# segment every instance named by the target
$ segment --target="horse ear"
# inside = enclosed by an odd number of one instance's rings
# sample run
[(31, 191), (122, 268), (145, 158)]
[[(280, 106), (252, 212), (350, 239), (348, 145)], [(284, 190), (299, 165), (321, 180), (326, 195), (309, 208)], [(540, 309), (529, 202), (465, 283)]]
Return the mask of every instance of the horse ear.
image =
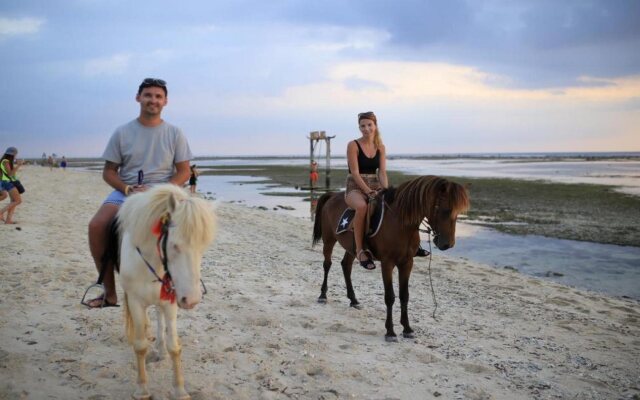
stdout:
[(176, 209), (178, 202), (175, 195), (172, 194), (169, 198), (169, 211), (172, 212)]

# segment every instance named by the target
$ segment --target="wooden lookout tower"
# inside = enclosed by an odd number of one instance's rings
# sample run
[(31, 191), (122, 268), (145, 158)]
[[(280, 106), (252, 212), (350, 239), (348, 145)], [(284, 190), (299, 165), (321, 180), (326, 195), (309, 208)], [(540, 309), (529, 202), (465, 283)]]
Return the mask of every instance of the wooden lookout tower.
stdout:
[(326, 146), (325, 155), (325, 170), (326, 178), (325, 183), (327, 188), (330, 188), (331, 151), (330, 146), (331, 140), (336, 136), (327, 136), (325, 131), (312, 131), (309, 136), (310, 144), (310, 167), (311, 165), (310, 184), (311, 188), (315, 187), (315, 183), (312, 177), (313, 176), (314, 164), (317, 166), (317, 161), (321, 156), (322, 150), (321, 143), (325, 142)]

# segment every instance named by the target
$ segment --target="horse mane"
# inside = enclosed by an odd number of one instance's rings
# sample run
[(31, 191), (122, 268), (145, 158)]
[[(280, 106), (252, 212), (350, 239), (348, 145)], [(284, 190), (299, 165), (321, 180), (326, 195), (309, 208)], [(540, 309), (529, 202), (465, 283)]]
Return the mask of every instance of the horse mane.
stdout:
[(425, 217), (429, 218), (439, 200), (443, 197), (447, 200), (452, 212), (456, 214), (465, 212), (470, 208), (470, 202), (468, 193), (464, 186), (441, 177), (429, 175), (419, 177), (402, 183), (398, 187), (389, 190), (389, 195), (384, 197), (390, 205), (392, 203), (399, 214), (401, 220), (404, 225), (419, 225)]
[(173, 184), (162, 184), (154, 187), (145, 192), (133, 195), (125, 201), (118, 213), (119, 229), (121, 237), (125, 231), (130, 233), (134, 245), (141, 245), (153, 237), (152, 229), (164, 214), (169, 212), (171, 216), (171, 225), (176, 228), (172, 233), (191, 247), (197, 249), (204, 250), (214, 238), (216, 230), (216, 219), (211, 204), (200, 198), (188, 195), (184, 190)]

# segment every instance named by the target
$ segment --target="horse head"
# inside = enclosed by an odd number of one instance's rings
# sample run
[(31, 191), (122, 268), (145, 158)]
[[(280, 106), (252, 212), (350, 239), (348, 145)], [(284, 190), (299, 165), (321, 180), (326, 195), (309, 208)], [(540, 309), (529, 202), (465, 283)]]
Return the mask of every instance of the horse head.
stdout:
[(434, 234), (433, 241), (437, 248), (443, 251), (455, 246), (455, 238), (456, 224), (459, 214), (468, 210), (470, 204), (466, 189), (460, 184), (443, 179), (437, 183), (435, 190), (435, 202), (432, 203), (427, 219)]
[[(133, 246), (138, 249), (139, 255), (156, 276), (156, 278), (163, 281), (161, 298), (173, 301), (174, 295), (178, 306), (185, 309), (190, 309), (200, 302), (202, 297), (200, 278), (201, 262), (204, 251), (213, 240), (216, 228), (216, 218), (210, 203), (202, 199), (190, 196), (183, 190), (175, 185), (163, 184), (154, 187), (146, 192), (131, 196), (120, 209), (118, 216), (122, 238), (126, 232)], [(156, 260), (159, 256), (161, 263), (154, 261), (152, 253), (157, 253)]]
[(447, 250), (455, 245), (455, 229), (458, 216), (469, 208), (470, 203), (466, 189), (461, 185), (436, 176), (424, 176), (402, 183), (391, 195), (404, 225), (413, 229), (420, 224), (426, 218), (434, 234), (434, 244), (441, 250)]
[(210, 205), (206, 201), (196, 197), (188, 197), (180, 199), (174, 198), (172, 211), (170, 211), (171, 219), (168, 229), (165, 258), (168, 270), (172, 278), (177, 304), (180, 308), (191, 309), (201, 301), (202, 297), (200, 282), (202, 257), (204, 252), (213, 239), (216, 225), (215, 215)]

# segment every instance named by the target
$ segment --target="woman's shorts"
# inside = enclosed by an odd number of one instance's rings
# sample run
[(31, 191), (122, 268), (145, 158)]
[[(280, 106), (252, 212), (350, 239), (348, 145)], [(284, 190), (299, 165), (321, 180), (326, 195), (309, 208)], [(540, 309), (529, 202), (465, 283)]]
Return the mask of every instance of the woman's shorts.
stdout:
[(113, 204), (119, 206), (123, 204), (126, 198), (125, 194), (117, 190), (112, 191), (103, 203), (104, 204)]
[(2, 182), (1, 180), (1, 188), (2, 190), (6, 190), (8, 192), (14, 188), (15, 187), (12, 182), (3, 180)]
[[(361, 177), (365, 182), (369, 188), (373, 190), (377, 190), (381, 188), (381, 186), (377, 174), (360, 174)], [(361, 193), (366, 197), (366, 194), (362, 192), (362, 191), (355, 181), (355, 180), (351, 174), (347, 174), (345, 198), (353, 191), (357, 191)]]

